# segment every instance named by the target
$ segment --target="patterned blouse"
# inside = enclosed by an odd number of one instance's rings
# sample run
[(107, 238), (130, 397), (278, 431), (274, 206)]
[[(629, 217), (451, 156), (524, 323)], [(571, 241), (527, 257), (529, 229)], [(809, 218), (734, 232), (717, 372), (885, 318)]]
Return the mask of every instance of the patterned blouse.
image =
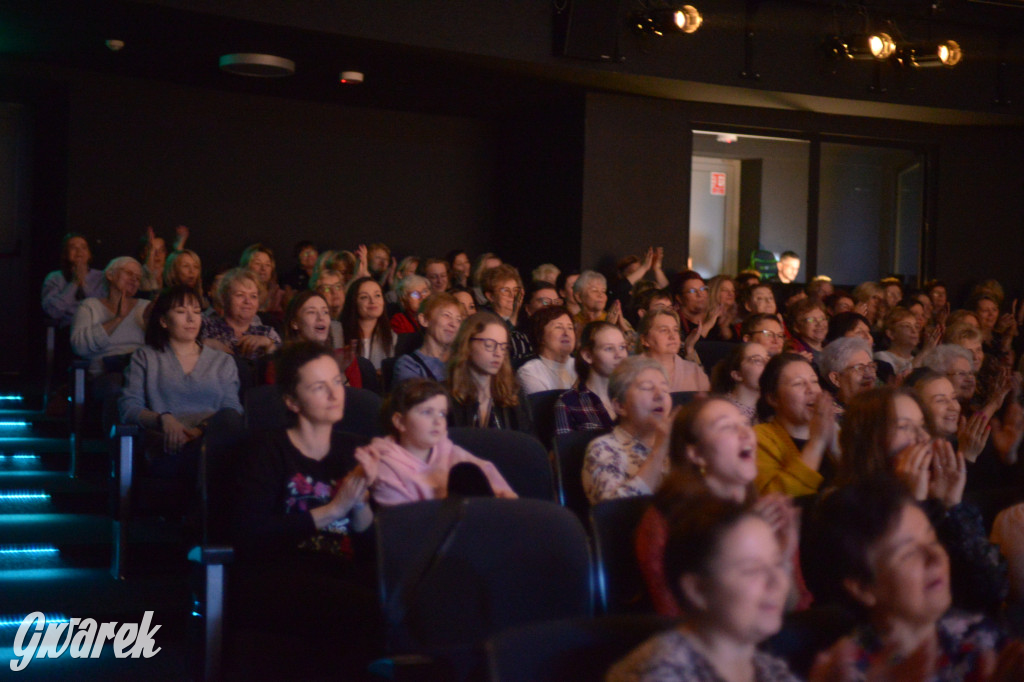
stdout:
[[(981, 615), (951, 611), (936, 623), (939, 648), (939, 656), (936, 673), (928, 682), (965, 682), (984, 679), (980, 671), (982, 653), (986, 651), (999, 651), (1004, 643), (1005, 637), (999, 628), (991, 621)], [(866, 680), (866, 672), (871, 665), (877, 663), (880, 656), (885, 655), (883, 644), (871, 626), (863, 626), (855, 631), (849, 638), (855, 645), (854, 663), (856, 675), (850, 682)], [(845, 640), (841, 640), (835, 647), (841, 646)]]
[[(242, 356), (239, 352), (239, 338), (235, 336), (234, 330), (224, 318), (218, 315), (214, 315), (203, 319), (200, 335), (200, 339), (213, 339), (222, 343), (237, 355)], [(274, 343), (275, 349), (281, 347), (281, 338), (275, 329), (269, 325), (262, 325), (256, 318), (244, 334), (248, 335), (269, 337)], [(255, 360), (263, 353), (258, 353), (243, 357), (248, 360)]]
[[(604, 679), (608, 682), (723, 682), (711, 663), (692, 646), (684, 633), (675, 628), (654, 636), (634, 650), (610, 669)], [(753, 658), (756, 682), (798, 682), (798, 678), (793, 675), (785, 662), (761, 651), (755, 651)]]
[[(611, 499), (652, 494), (652, 489), (645, 481), (636, 475), (650, 453), (650, 449), (621, 426), (616, 426), (611, 433), (594, 439), (587, 447), (582, 474), (583, 487), (591, 504)], [(667, 460), (661, 476), (665, 475), (668, 465)]]

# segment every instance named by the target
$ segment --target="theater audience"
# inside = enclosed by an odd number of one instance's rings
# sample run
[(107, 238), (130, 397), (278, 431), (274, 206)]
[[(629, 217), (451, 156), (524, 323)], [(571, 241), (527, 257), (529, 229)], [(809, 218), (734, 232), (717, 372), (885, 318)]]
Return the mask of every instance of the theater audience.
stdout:
[(402, 278), (396, 284), (394, 290), (402, 309), (390, 318), (391, 329), (397, 334), (420, 333), (422, 329), (418, 319), (418, 312), (422, 303), (431, 292), (431, 283), (425, 278), (414, 274)]
[(284, 292), (278, 284), (276, 272), (276, 263), (273, 252), (269, 247), (256, 243), (246, 248), (241, 257), (239, 266), (253, 272), (262, 287), (259, 310), (270, 324), (279, 324), (284, 312)]
[(449, 266), (446, 260), (435, 258), (430, 258), (425, 261), (423, 268), (423, 273), (425, 278), (429, 283), (431, 293), (442, 293), (448, 291), (450, 284)]
[(622, 361), (610, 375), (608, 391), (619, 422), (610, 433), (594, 439), (587, 445), (582, 474), (582, 483), (588, 499), (592, 504), (609, 499), (651, 494), (660, 484), (669, 468), (668, 445), (671, 422), (671, 399), (667, 377), (663, 368), (657, 361), (642, 357), (630, 357)]
[(533, 349), (527, 336), (515, 328), (523, 298), (522, 282), (517, 269), (505, 264), (500, 264), (484, 271), (481, 282), (487, 305), (482, 307), (497, 316), (504, 322), (509, 338), (509, 359), (513, 369), (518, 369), (533, 353)]
[(453, 250), (447, 254), (445, 260), (450, 264), (450, 281), (451, 285), (465, 288), (470, 286), (471, 262), (467, 253), (461, 250)]
[(839, 488), (823, 497), (805, 522), (801, 543), (807, 580), (818, 601), (847, 604), (857, 615), (857, 628), (817, 659), (810, 676), (812, 682), (890, 680), (1013, 680), (1024, 676), (1024, 654), (1018, 643), (1007, 647), (1001, 661), (995, 658), (1007, 641), (995, 624), (981, 616), (949, 609), (952, 603), (949, 559), (928, 518), (899, 482), (886, 478), (872, 478)]
[(42, 308), (47, 317), (65, 328), (70, 326), (81, 302), (87, 298), (101, 298), (105, 295), (104, 272), (89, 267), (93, 255), (84, 236), (76, 233), (68, 233), (63, 238), (60, 269), (53, 271), (46, 276), (42, 288)]
[(379, 373), (383, 359), (393, 356), (397, 336), (392, 329), (385, 314), (385, 307), (383, 291), (380, 285), (370, 277), (363, 277), (353, 281), (348, 287), (341, 318), (343, 334), (345, 344), (358, 343), (357, 351), (360, 356), (368, 359)]
[(664, 615), (679, 616), (679, 607), (667, 586), (663, 569), (665, 544), (667, 532), (666, 521), (678, 508), (692, 503), (693, 498), (709, 494), (720, 499), (749, 504), (773, 527), (786, 557), (793, 561), (797, 549), (798, 517), (789, 498), (775, 493), (758, 499), (752, 484), (757, 474), (755, 453), (756, 441), (754, 433), (743, 414), (722, 398), (698, 398), (681, 408), (673, 421), (670, 445), (671, 471), (657, 491), (637, 530), (636, 541), (637, 557), (656, 611)]
[(838, 455), (837, 428), (833, 399), (820, 388), (817, 374), (809, 362), (799, 355), (785, 353), (770, 359), (760, 378), (761, 397), (758, 402), (758, 416), (762, 423), (755, 426), (758, 444), (758, 475), (755, 485), (761, 493), (780, 492), (793, 497), (815, 494), (823, 485), (829, 484), (835, 473), (835, 459)]
[(761, 343), (751, 342), (736, 345), (726, 358), (715, 366), (712, 373), (712, 390), (739, 409), (752, 425), (757, 423), (757, 402), (760, 396), (759, 380), (764, 368), (770, 359), (766, 348)]
[(786, 336), (781, 323), (774, 314), (766, 313), (755, 313), (746, 317), (741, 326), (741, 337), (743, 342), (748, 343), (756, 342), (764, 346), (770, 357), (774, 357), (783, 351)]
[(493, 464), (474, 456), (451, 441), (446, 434), (449, 400), (443, 385), (429, 379), (412, 378), (397, 387), (383, 408), (384, 421), (390, 435), (373, 439), (370, 444), (357, 450), (354, 456), (364, 469), (372, 498), (377, 504), (385, 506), (434, 499), (442, 499), (450, 495), (476, 495), (516, 498), (515, 494)]
[(943, 438), (934, 438), (927, 428), (923, 407), (913, 392), (905, 388), (882, 387), (860, 394), (851, 401), (840, 437), (842, 453), (835, 483), (840, 486), (853, 484), (879, 474), (893, 475), (903, 482), (914, 498), (922, 504), (952, 560), (954, 601), (958, 607), (994, 613), (1005, 597), (1007, 588), (1006, 567), (1000, 562), (996, 548), (988, 543), (981, 515), (976, 507), (962, 502), (969, 471), (963, 454), (955, 452), (951, 443)]
[(577, 380), (574, 387), (559, 397), (555, 404), (555, 423), (557, 435), (578, 431), (611, 429), (617, 414), (608, 392), (609, 377), (614, 370), (628, 355), (628, 345), (621, 331), (609, 322), (592, 322), (585, 326), (581, 334), (579, 350), (575, 361)]
[(465, 320), (456, 335), (448, 365), (448, 387), (452, 400), (449, 422), (453, 426), (470, 426), (487, 428), (510, 429), (533, 433), (533, 420), (526, 397), (515, 378), (509, 358), (509, 335), (506, 323), (491, 312), (478, 312)]
[(236, 618), (254, 618), (286, 635), (303, 637), (319, 647), (329, 647), (333, 663), (345, 670), (362, 669), (383, 645), (370, 539), (363, 534), (373, 521), (365, 474), (353, 454), (366, 440), (333, 428), (344, 414), (345, 398), (342, 373), (330, 350), (318, 344), (297, 343), (282, 350), (277, 359), (277, 379), (291, 423), (286, 429), (259, 432), (253, 439), (250, 456), (237, 460), (236, 491), (231, 527), (238, 560), (232, 568), (230, 597)]
[(572, 320), (567, 310), (560, 306), (544, 307), (530, 318), (532, 335), (531, 341), (539, 356), (523, 364), (517, 371), (519, 383), (527, 394), (556, 389), (567, 390), (575, 383), (577, 378), (574, 359), (571, 354), (576, 345), (576, 337)]
[(827, 379), (830, 390), (834, 390), (834, 397), (839, 408), (843, 409), (853, 397), (859, 393), (874, 387), (877, 379), (878, 365), (872, 358), (870, 344), (859, 338), (840, 338), (829, 344), (821, 355), (820, 366), (821, 375)]
[(781, 629), (790, 582), (786, 558), (771, 526), (753, 511), (739, 503), (707, 495), (693, 500), (669, 519), (664, 564), (668, 584), (682, 608), (682, 623), (648, 640), (609, 670), (605, 679), (609, 682), (672, 680), (716, 681), (721, 680), (763, 680), (797, 682), (785, 662), (758, 650), (758, 645)]
[(242, 429), (239, 377), (235, 362), (224, 352), (202, 344), (198, 339), (202, 323), (202, 308), (193, 288), (185, 285), (177, 285), (163, 291), (152, 303), (145, 335), (146, 343), (133, 353), (127, 369), (124, 388), (118, 403), (121, 421), (146, 428), (150, 470), (195, 482), (198, 469), (200, 439), (209, 427), (240, 434)]
[(261, 322), (257, 315), (262, 285), (251, 270), (240, 267), (226, 272), (219, 283), (217, 296), (224, 308), (223, 315), (212, 315), (204, 319), (201, 337), (205, 344), (251, 361), (273, 352), (282, 345), (280, 337), (274, 328)]
[(642, 351), (643, 355), (658, 362), (668, 378), (670, 392), (683, 391), (690, 392), (711, 390), (710, 382), (705, 372), (697, 363), (684, 359), (679, 354), (682, 344), (678, 315), (671, 309), (664, 309), (650, 313), (643, 318), (639, 332), (638, 350)]
[(787, 343), (787, 350), (803, 355), (813, 363), (819, 364), (825, 338), (828, 331), (828, 317), (824, 305), (816, 299), (809, 297), (795, 302), (788, 310), (789, 328), (792, 334)]
[(430, 295), (419, 308), (418, 319), (424, 331), (423, 343), (417, 350), (399, 357), (394, 365), (392, 385), (396, 386), (404, 380), (415, 377), (427, 378), (443, 383), (447, 377), (447, 364), (454, 339), (465, 316), (463, 307), (455, 297), (450, 294), (441, 292)]
[[(135, 297), (142, 277), (142, 266), (133, 258), (124, 256), (112, 259), (104, 270), (105, 292), (103, 296), (84, 299), (75, 314), (71, 329), (71, 347), (77, 356), (90, 361), (89, 374), (94, 379), (107, 372), (117, 375), (119, 384), (119, 375), (125, 363), (117, 360), (118, 356), (128, 356), (144, 343), (145, 329), (144, 314), (149, 302)], [(110, 358), (105, 367), (104, 358)]]

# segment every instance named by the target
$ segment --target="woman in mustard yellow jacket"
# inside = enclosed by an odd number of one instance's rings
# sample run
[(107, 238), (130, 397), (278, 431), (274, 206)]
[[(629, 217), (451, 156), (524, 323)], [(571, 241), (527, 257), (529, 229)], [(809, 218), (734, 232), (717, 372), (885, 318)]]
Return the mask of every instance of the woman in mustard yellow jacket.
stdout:
[(792, 353), (783, 353), (773, 358), (766, 366), (760, 380), (761, 396), (758, 403), (758, 413), (762, 423), (756, 426), (758, 475), (755, 484), (760, 493), (779, 492), (795, 497), (813, 494), (830, 481), (835, 471), (835, 457), (838, 452), (835, 407), (831, 396), (821, 389), (816, 372), (806, 358)]

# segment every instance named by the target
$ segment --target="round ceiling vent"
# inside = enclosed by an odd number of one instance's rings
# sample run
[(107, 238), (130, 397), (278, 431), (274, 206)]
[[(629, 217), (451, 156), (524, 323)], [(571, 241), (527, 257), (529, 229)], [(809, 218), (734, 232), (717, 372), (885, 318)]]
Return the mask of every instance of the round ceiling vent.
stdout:
[(239, 75), (254, 77), (281, 77), (293, 75), (295, 71), (295, 63), (291, 60), (281, 57), (267, 54), (253, 53), (237, 53), (220, 56), (219, 65), (222, 70)]

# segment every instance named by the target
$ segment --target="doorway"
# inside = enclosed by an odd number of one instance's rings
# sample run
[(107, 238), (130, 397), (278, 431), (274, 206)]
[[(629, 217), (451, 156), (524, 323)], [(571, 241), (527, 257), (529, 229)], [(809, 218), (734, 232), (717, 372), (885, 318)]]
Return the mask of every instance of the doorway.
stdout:
[(707, 157), (692, 156), (689, 247), (690, 267), (706, 279), (717, 274), (737, 274), (735, 266), (738, 260), (740, 211), (739, 192), (741, 164), (739, 160)]

